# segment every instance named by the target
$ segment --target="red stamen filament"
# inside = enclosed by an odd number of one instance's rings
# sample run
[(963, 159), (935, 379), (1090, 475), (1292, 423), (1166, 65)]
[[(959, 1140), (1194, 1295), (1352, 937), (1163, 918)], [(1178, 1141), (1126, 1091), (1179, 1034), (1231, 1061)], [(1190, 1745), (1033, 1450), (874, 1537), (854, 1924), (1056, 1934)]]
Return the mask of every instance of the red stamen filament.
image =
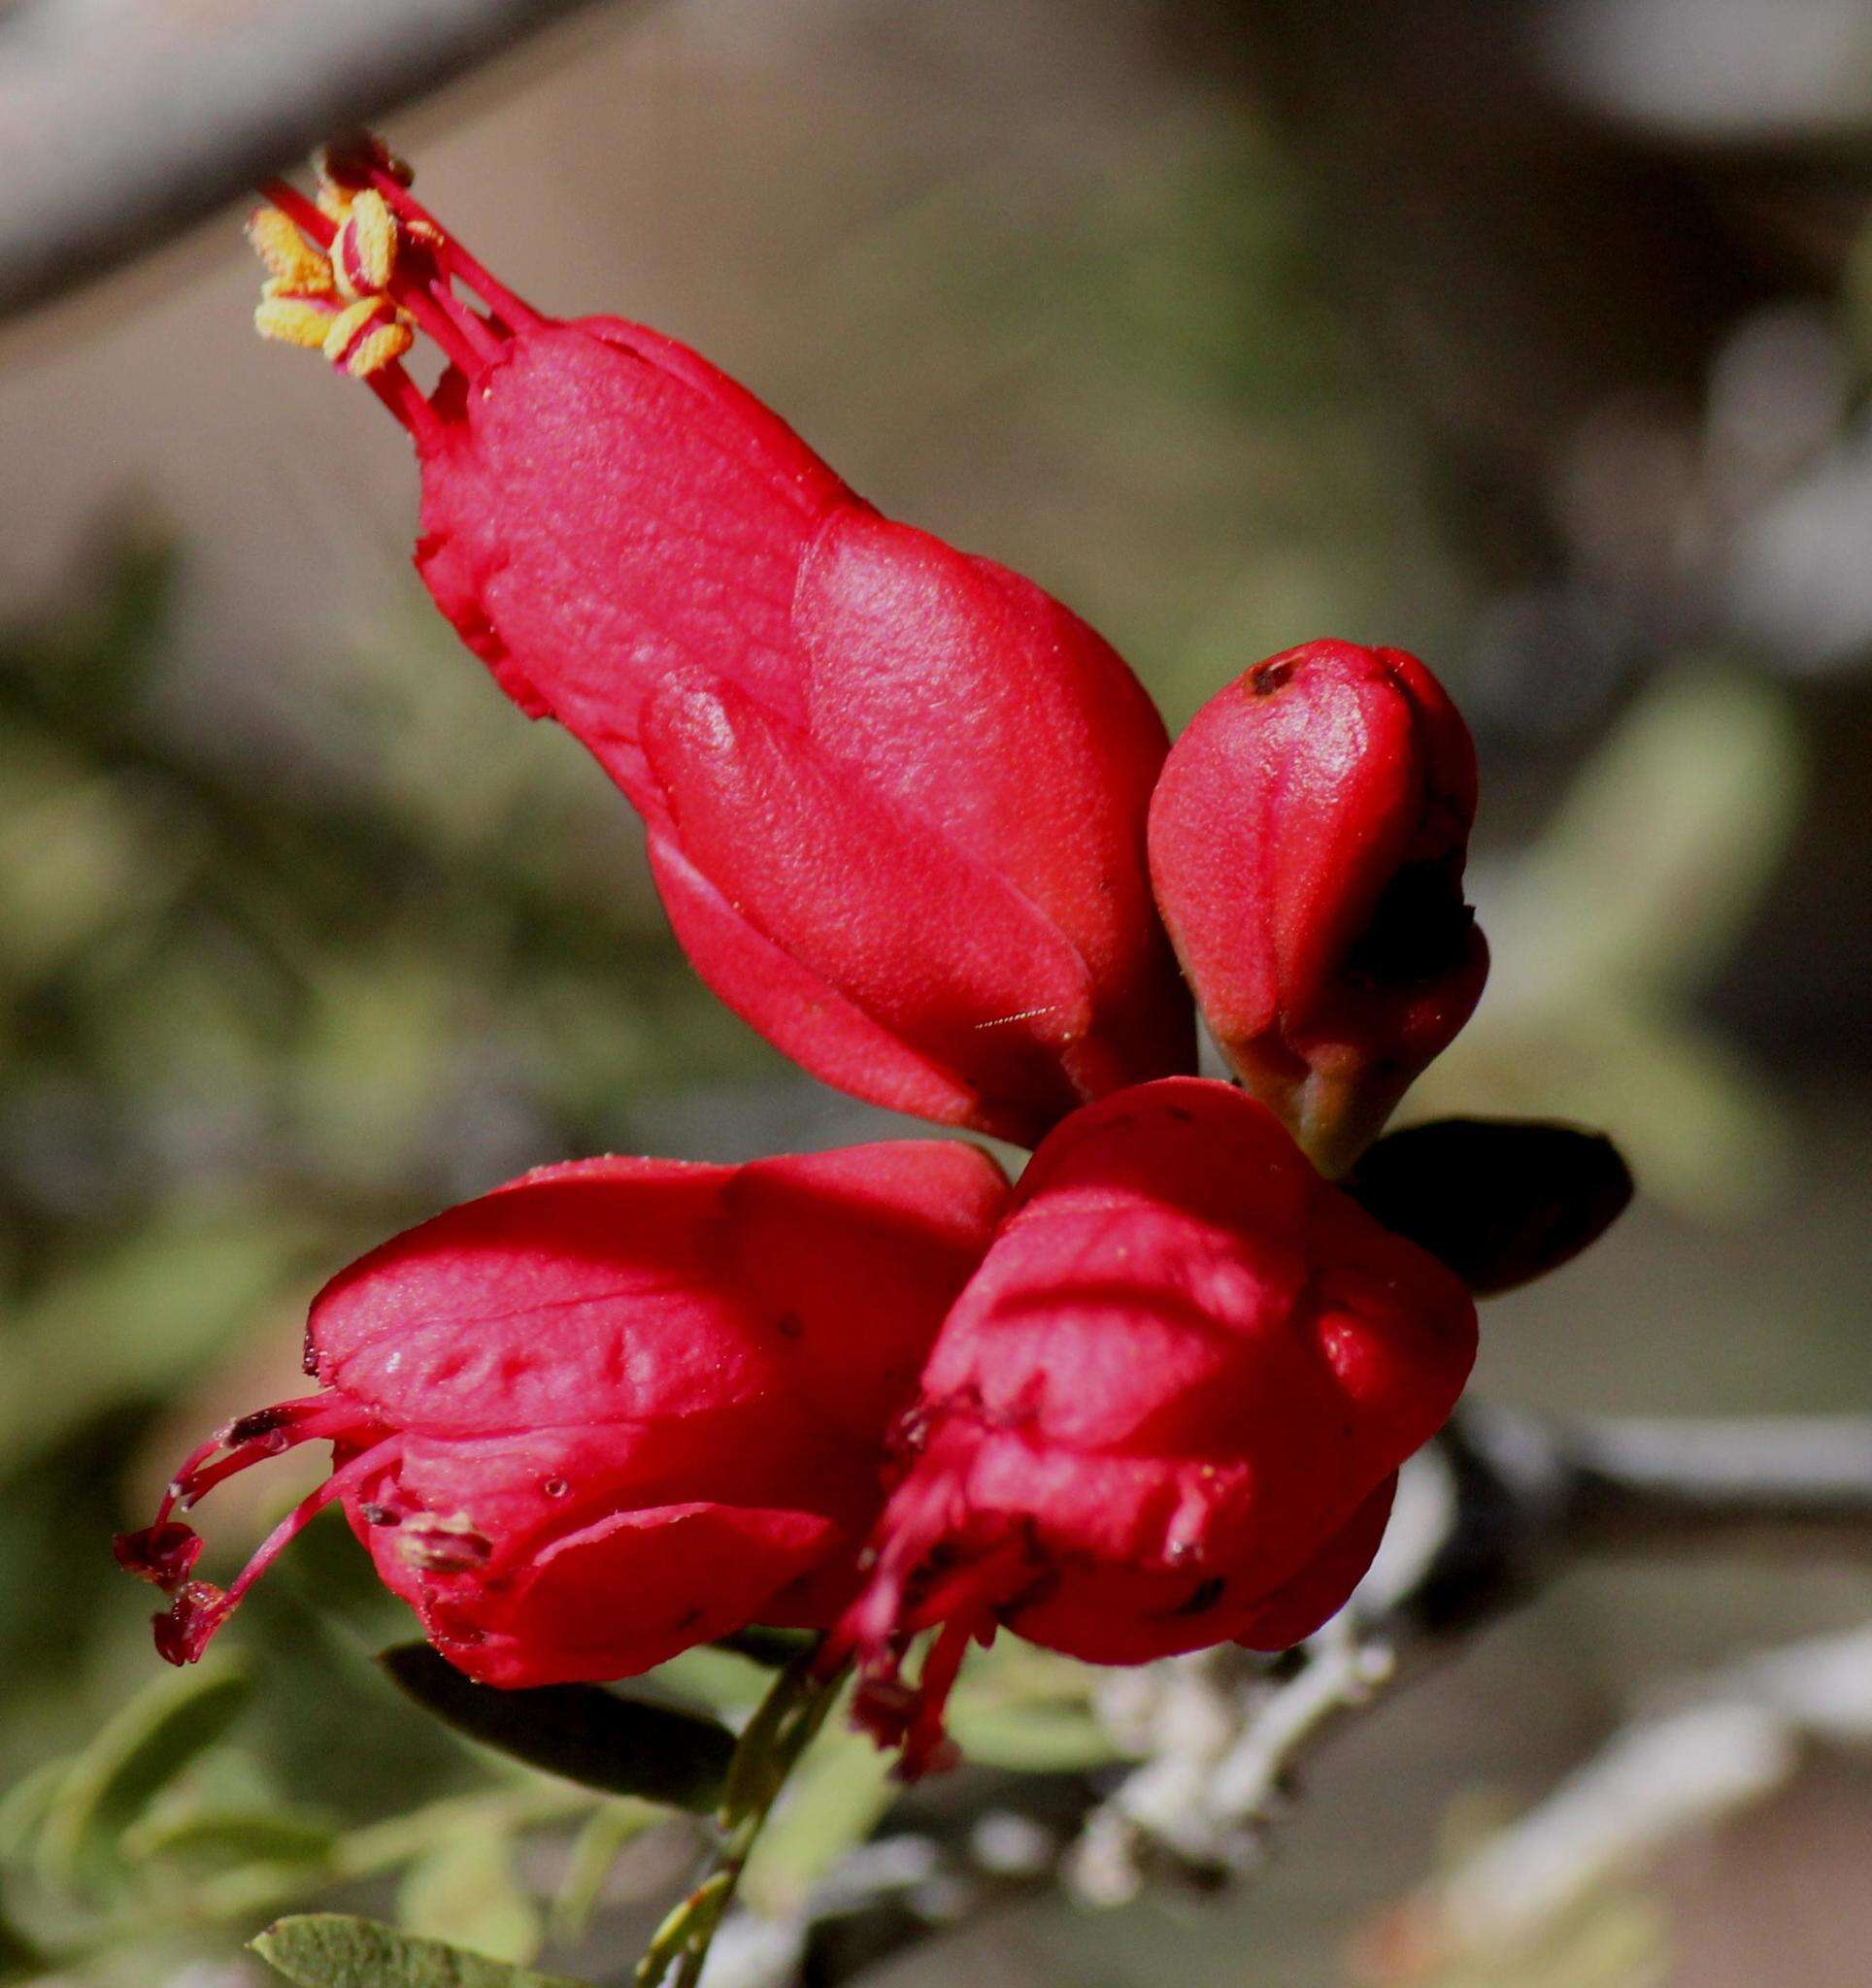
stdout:
[(323, 251), (328, 253), (337, 233), (337, 226), (318, 207), (284, 181), (275, 179), (261, 182), (260, 191), (267, 200), (280, 209)]
[(403, 1438), (392, 1435), (369, 1448), (339, 1469), (326, 1481), (299, 1503), (269, 1534), (226, 1591), (226, 1608), (231, 1609), (306, 1524), (329, 1504), (389, 1467), (400, 1453)]
[[(154, 1519), (158, 1525), (166, 1521), (179, 1507), (184, 1510), (216, 1484), (241, 1468), (323, 1434), (329, 1428), (353, 1426), (357, 1419), (353, 1411), (336, 1406), (328, 1396), (315, 1395), (281, 1404), (252, 1416), (240, 1417), (218, 1430), (185, 1458), (165, 1490)], [(210, 1460), (225, 1447), (230, 1453), (222, 1464), (210, 1466)], [(250, 1425), (251, 1433), (242, 1434), (244, 1424)]]
[(326, 1507), (391, 1466), (400, 1452), (403, 1438), (395, 1435), (384, 1439), (338, 1470), (323, 1484), (304, 1499), (274, 1528), (225, 1591), (208, 1582), (186, 1580), (176, 1593), (170, 1608), (155, 1617), (157, 1651), (169, 1662), (180, 1664), (197, 1661), (217, 1630), (252, 1586), (305, 1526)]
[(447, 231), (407, 189), (387, 174), (375, 168), (370, 175), (371, 182), (401, 219), (421, 223), (440, 239), (436, 256), (450, 275), (459, 280), (509, 326), (536, 328), (547, 320), (497, 280)]

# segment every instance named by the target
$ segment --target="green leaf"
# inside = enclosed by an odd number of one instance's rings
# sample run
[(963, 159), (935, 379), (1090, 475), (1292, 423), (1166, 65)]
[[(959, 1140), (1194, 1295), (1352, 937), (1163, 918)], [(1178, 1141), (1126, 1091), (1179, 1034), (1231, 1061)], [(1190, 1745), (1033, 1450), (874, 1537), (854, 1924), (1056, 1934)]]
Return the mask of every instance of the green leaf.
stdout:
[(377, 1922), (339, 1914), (309, 1914), (283, 1918), (250, 1943), (252, 1950), (298, 1988), (585, 1988), (568, 1977), (533, 1973), (432, 1939), (400, 1934)]
[(81, 1874), (96, 1877), (118, 1859), (120, 1836), (162, 1789), (223, 1736), (248, 1704), (251, 1689), (245, 1675), (224, 1666), (217, 1671), (172, 1673), (150, 1685), (111, 1720), (71, 1767), (47, 1810), (39, 1844), (38, 1866), (50, 1882), (65, 1882)]
[(793, 1914), (844, 1855), (863, 1841), (904, 1791), (894, 1774), (894, 1757), (849, 1725), (828, 1725), (795, 1770), (749, 1858), (744, 1883), (746, 1899), (756, 1911), (775, 1918)]
[(272, 1808), (218, 1807), (148, 1814), (124, 1831), (120, 1845), (125, 1856), (137, 1862), (164, 1856), (217, 1864), (262, 1862), (272, 1865), (319, 1864), (329, 1860), (340, 1838), (337, 1825), (323, 1817)]
[(619, 1696), (595, 1685), (562, 1685), (506, 1691), (478, 1684), (451, 1666), (424, 1642), (395, 1646), (379, 1657), (384, 1669), (405, 1694), (467, 1737), (537, 1769), (608, 1794), (632, 1796), (707, 1814), (718, 1806), (735, 1749), (735, 1738), (725, 1727), (705, 1716)]

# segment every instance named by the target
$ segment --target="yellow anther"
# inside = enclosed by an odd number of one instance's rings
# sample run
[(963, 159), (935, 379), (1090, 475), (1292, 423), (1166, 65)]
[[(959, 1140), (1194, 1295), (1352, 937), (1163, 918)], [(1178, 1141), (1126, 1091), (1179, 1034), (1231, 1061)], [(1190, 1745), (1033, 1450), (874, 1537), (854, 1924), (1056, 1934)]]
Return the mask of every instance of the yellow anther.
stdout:
[(274, 279), (263, 285), (261, 301), (254, 314), (255, 328), (261, 337), (312, 349), (322, 348), (335, 320), (335, 307), (328, 299), (295, 292)]
[(351, 192), (328, 181), (321, 181), (316, 192), (316, 201), (319, 211), (335, 223), (342, 224), (349, 215), (353, 197)]
[(398, 242), (398, 223), (385, 199), (373, 188), (357, 193), (333, 244), (331, 261), (339, 290), (347, 298), (359, 299), (387, 289), (394, 267)]
[(332, 288), (333, 273), (325, 257), (311, 246), (286, 215), (276, 207), (264, 206), (254, 211), (247, 225), (248, 239), (275, 281), (306, 295), (327, 294)]
[(414, 332), (387, 297), (374, 294), (351, 303), (328, 320), (321, 346), (325, 358), (353, 378), (363, 379), (404, 355), (414, 344)]

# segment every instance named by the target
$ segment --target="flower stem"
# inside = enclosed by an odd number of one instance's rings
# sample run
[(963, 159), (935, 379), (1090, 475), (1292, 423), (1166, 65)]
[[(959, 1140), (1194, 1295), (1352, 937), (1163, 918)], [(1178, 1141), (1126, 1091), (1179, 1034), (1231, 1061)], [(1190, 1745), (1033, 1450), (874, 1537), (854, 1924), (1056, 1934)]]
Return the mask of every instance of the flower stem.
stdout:
[(845, 1680), (842, 1670), (828, 1676), (819, 1674), (819, 1646), (816, 1643), (801, 1653), (779, 1674), (740, 1738), (716, 1819), (719, 1837), (706, 1875), (658, 1927), (636, 1970), (636, 1988), (656, 1988), (674, 1967), (673, 1988), (696, 1988), (715, 1935), (733, 1898), (766, 1819), (795, 1765), (820, 1728)]

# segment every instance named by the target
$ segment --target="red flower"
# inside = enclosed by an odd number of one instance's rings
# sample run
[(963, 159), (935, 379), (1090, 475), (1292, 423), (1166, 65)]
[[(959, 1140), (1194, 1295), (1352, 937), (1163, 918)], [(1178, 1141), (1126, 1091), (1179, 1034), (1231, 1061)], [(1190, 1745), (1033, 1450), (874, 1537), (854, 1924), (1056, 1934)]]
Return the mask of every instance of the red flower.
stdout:
[[(1192, 1064), (1192, 1017), (1151, 900), (1142, 837), (1150, 794), (1168, 744), (1158, 716), (1123, 661), (1089, 627), (1025, 579), (877, 514), (766, 408), (690, 350), (624, 320), (545, 318), (497, 282), (412, 200), (387, 155), (366, 149), (327, 162), (324, 215), (284, 186), (254, 226), (272, 270), (261, 329), (323, 348), (341, 368), (364, 376), (415, 438), (423, 479), (418, 568), (443, 612), (524, 710), (559, 719), (586, 745), (645, 816), (656, 884), (700, 974), (727, 1004), (813, 1074), (875, 1103), (1030, 1143), (1084, 1099)], [(427, 398), (397, 363), (414, 327), (433, 336), (451, 364)], [(339, 215), (333, 279), (303, 237), (330, 248)]]
[(1150, 811), (1150, 853), (1156, 898), (1204, 1017), (1247, 1087), (1275, 1110), (1323, 1172), (1341, 1174), (1377, 1133), (1412, 1079), (1456, 1034), (1480, 999), (1488, 954), (1460, 887), (1477, 797), (1474, 749), (1459, 714), (1424, 665), (1403, 651), (1319, 641), (1262, 661), (1200, 711), (1170, 754)]
[[(727, 1168), (609, 1158), (548, 1168), (434, 1218), (376, 1249), (325, 1286), (312, 1309), (306, 1359), (321, 1392), (239, 1419), (187, 1459), (150, 1529), (117, 1541), (118, 1559), (176, 1598), (156, 1622), (158, 1649), (172, 1662), (192, 1661), (248, 1586), (319, 1508), (338, 1499), (385, 1583), (414, 1607), (437, 1648), (470, 1675), (503, 1687), (631, 1675), (755, 1619), (799, 1627), (828, 1624), (855, 1585), (854, 1552), (877, 1511), (884, 1433), (909, 1398), (938, 1322), (983, 1250), (1008, 1192), (991, 1160), (962, 1143), (888, 1143)], [(309, 1439), (332, 1442), (334, 1474), (282, 1524), (226, 1592), (191, 1578), (201, 1541), (172, 1517), (226, 1476)]]
[[(1301, 1639), (1341, 1606), (1377, 1549), (1398, 1466), (1439, 1428), (1456, 1400), (1475, 1353), (1475, 1309), (1459, 1282), (1421, 1249), (1386, 1231), (1315, 1173), (1267, 1110), (1224, 1083), (1176, 1077), (1087, 1106), (1046, 1140), (1019, 1185), (1013, 1211), (941, 1330), (908, 1425), (909, 1463), (875, 1531), (876, 1572), (838, 1632), (840, 1647), (857, 1646), (868, 1679), (859, 1709), (883, 1739), (905, 1741), (908, 1772), (927, 1766), (940, 1740), (941, 1703), (968, 1642), (1005, 1624), (1032, 1641), (1097, 1663), (1133, 1663), (1231, 1640), (1274, 1649)], [(907, 1639), (941, 1625), (916, 1693), (895, 1682)]]

